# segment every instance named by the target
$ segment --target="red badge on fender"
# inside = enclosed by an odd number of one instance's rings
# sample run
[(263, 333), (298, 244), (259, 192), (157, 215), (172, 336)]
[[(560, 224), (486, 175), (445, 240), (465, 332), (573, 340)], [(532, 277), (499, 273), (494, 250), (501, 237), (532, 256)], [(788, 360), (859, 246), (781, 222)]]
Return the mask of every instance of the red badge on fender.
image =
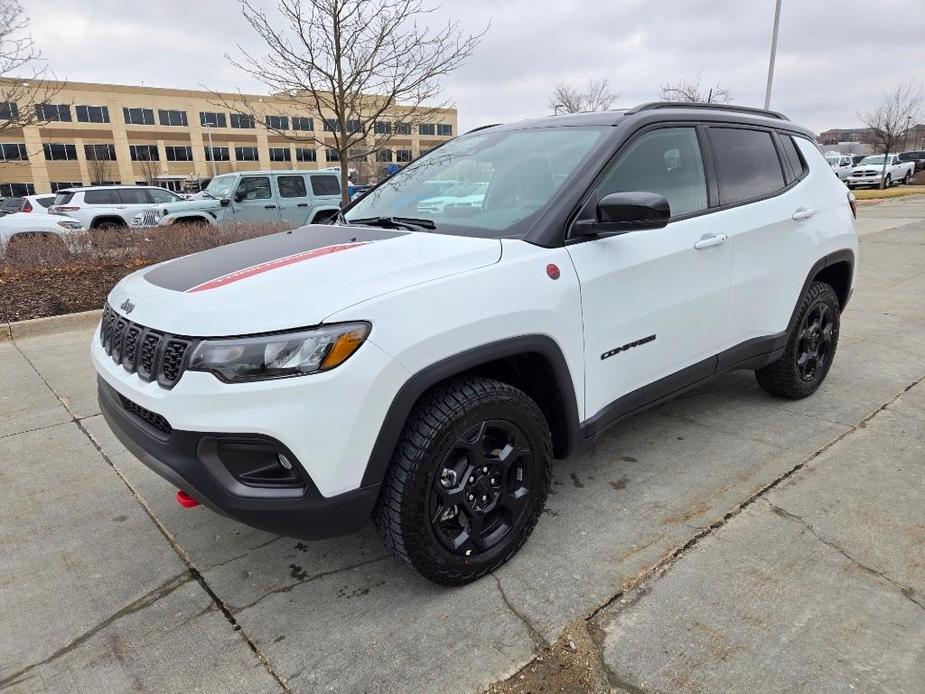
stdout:
[(550, 279), (556, 280), (560, 278), (560, 271), (559, 267), (555, 264), (550, 263), (546, 267), (546, 272)]

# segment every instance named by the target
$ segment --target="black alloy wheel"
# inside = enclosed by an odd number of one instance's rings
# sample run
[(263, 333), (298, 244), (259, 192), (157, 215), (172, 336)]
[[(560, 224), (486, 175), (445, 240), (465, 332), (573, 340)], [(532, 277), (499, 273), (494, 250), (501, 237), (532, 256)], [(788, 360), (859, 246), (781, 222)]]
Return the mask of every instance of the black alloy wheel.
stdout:
[(811, 382), (827, 365), (832, 349), (835, 326), (834, 313), (830, 307), (823, 303), (817, 303), (805, 314), (798, 334), (797, 347), (795, 351), (796, 367), (803, 381)]
[(493, 418), (475, 425), (458, 438), (434, 475), (429, 502), (429, 513), (432, 529), (437, 539), (448, 551), (465, 556), (488, 551), (504, 539), (519, 524), (528, 508), (529, 493), (536, 479), (534, 455), (525, 433), (513, 422)]

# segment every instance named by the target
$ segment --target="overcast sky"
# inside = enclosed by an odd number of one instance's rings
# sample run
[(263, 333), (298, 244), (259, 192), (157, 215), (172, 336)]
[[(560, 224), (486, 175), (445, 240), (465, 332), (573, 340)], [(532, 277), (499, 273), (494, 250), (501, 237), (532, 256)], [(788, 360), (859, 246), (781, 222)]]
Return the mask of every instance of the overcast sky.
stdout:
[[(491, 26), (472, 58), (444, 83), (446, 96), (458, 107), (461, 131), (489, 122), (507, 122), (549, 113), (549, 93), (557, 81), (584, 83), (590, 78), (608, 78), (619, 95), (617, 107), (658, 99), (659, 84), (683, 76), (694, 78), (701, 72), (704, 84), (719, 83), (731, 91), (737, 104), (761, 106), (763, 102), (775, 0), (446, 0), (431, 21), (458, 20), (468, 31), (477, 32), (490, 21)], [(31, 19), (32, 36), (57, 75), (69, 80), (170, 87), (266, 91), (222, 59), (236, 43), (257, 51), (260, 46), (234, 0), (71, 0), (28, 0), (23, 3)], [(784, 0), (772, 105), (813, 130), (858, 125), (857, 110), (878, 104), (884, 92), (901, 80), (925, 81), (925, 0)]]

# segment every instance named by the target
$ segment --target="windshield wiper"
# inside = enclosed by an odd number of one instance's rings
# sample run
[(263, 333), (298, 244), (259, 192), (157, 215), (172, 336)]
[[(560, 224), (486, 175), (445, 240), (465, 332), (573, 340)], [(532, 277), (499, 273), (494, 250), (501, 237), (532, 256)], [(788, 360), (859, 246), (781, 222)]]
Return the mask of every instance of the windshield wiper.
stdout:
[(387, 228), (402, 228), (414, 231), (419, 229), (432, 230), (436, 230), (436, 225), (432, 220), (421, 218), (412, 218), (385, 216), (368, 218), (347, 220), (347, 224), (356, 225), (377, 226)]

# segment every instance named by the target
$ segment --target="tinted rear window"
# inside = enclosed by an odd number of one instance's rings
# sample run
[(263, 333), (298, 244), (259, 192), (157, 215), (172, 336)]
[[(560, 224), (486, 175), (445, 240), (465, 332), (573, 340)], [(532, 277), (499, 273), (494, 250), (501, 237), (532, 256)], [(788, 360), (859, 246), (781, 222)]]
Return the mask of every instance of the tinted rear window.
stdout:
[(710, 134), (716, 156), (719, 182), (721, 204), (729, 204), (739, 202), (771, 194), (785, 186), (781, 165), (770, 133), (765, 131), (735, 128), (710, 128)]
[(330, 175), (323, 175), (319, 176), (312, 176), (311, 179), (312, 190), (314, 194), (319, 196), (326, 195), (339, 195), (341, 191), (339, 182), (336, 176)]
[(74, 195), (71, 191), (66, 193), (58, 193), (54, 200), (53, 204), (58, 205), (65, 205), (71, 202)]
[(110, 189), (104, 189), (102, 190), (89, 190), (84, 193), (84, 202), (87, 204), (98, 204), (103, 205), (114, 204), (118, 204), (117, 191)]
[(42, 207), (47, 208), (51, 206), (55, 202), (55, 197), (51, 196), (46, 197), (42, 197), (36, 198), (37, 201)]
[(148, 204), (152, 201), (148, 194), (146, 189), (140, 188), (136, 189), (122, 189), (117, 191), (122, 204)]
[[(781, 135), (780, 138), (785, 159), (789, 162), (793, 178), (798, 179), (802, 177), (806, 170), (806, 166), (795, 142), (792, 136)], [(843, 157), (840, 161), (844, 161)]]
[(9, 211), (17, 211), (21, 209), (23, 204), (23, 198), (11, 198), (2, 202), (2, 209)]

